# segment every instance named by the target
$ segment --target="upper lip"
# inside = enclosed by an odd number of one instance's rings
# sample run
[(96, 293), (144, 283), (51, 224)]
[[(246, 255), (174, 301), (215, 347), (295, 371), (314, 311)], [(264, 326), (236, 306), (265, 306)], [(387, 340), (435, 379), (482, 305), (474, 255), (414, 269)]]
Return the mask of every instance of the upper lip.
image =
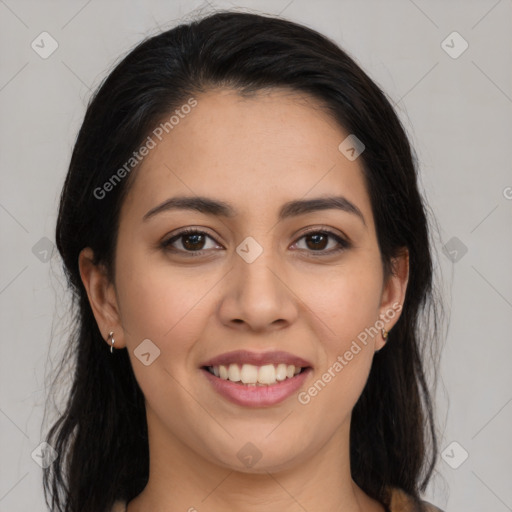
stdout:
[(246, 350), (239, 350), (229, 352), (216, 356), (200, 365), (203, 367), (207, 367), (223, 365), (228, 366), (231, 364), (251, 364), (257, 366), (261, 366), (269, 364), (279, 364), (281, 363), (298, 367), (311, 367), (311, 363), (304, 359), (287, 352), (283, 351), (255, 352)]

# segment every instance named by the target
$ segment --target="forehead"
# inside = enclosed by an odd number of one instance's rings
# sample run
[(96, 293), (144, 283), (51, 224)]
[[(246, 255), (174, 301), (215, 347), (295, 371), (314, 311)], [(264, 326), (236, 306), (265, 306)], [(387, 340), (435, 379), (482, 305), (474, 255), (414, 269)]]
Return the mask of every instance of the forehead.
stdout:
[[(241, 215), (273, 210), (287, 200), (338, 194), (345, 196), (358, 204), (359, 208), (371, 216), (370, 207), (363, 176), (361, 160), (350, 161), (337, 149), (341, 142), (349, 135), (325, 110), (322, 104), (314, 98), (289, 90), (266, 90), (244, 97), (234, 90), (219, 89), (193, 96), (197, 103), (192, 109), (184, 109), (176, 116), (159, 137), (152, 132), (150, 136), (155, 144), (136, 171), (135, 179), (127, 198), (125, 207), (145, 211), (174, 195), (197, 195), (213, 197), (234, 204)], [(163, 118), (163, 124), (172, 117), (172, 112)]]

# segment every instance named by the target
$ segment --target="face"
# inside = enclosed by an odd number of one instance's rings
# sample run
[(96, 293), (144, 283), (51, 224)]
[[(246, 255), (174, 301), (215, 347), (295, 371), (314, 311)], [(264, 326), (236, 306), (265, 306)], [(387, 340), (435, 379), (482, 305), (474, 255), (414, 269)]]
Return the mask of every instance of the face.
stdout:
[[(337, 148), (348, 135), (312, 98), (277, 89), (245, 98), (232, 90), (216, 90), (196, 96), (197, 104), (149, 153), (138, 170), (121, 210), (114, 283), (108, 283), (102, 300), (89, 283), (87, 288), (101, 332), (115, 331), (115, 348), (127, 347), (136, 378), (145, 396), (149, 431), (166, 451), (241, 471), (262, 472), (293, 467), (347, 438), (351, 412), (366, 383), (375, 350), (382, 348), (381, 326), (389, 330), (397, 320), (405, 291), (407, 271), (385, 280), (361, 159), (349, 160)], [(193, 204), (175, 199), (200, 197), (209, 200)], [(90, 277), (84, 259), (80, 260), (84, 282)]]

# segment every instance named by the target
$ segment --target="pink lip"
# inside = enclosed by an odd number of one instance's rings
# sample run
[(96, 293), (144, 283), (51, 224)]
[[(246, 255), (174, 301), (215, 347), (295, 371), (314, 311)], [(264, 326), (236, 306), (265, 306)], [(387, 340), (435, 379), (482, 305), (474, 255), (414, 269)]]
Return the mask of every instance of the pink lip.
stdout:
[(258, 353), (245, 350), (238, 350), (219, 355), (201, 364), (201, 367), (237, 364), (241, 365), (245, 363), (257, 366), (261, 366), (269, 364), (276, 364), (283, 363), (289, 365), (293, 365), (297, 367), (312, 367), (311, 363), (301, 358), (287, 352), (281, 351), (275, 351)]
[[(272, 385), (259, 386), (257, 385), (251, 386), (222, 379), (214, 375), (204, 368), (202, 372), (218, 393), (230, 401), (238, 405), (250, 407), (263, 407), (277, 404), (285, 400), (298, 391), (312, 370), (308, 368), (292, 378), (282, 381)], [(214, 365), (209, 364), (204, 366), (214, 366), (218, 363)]]

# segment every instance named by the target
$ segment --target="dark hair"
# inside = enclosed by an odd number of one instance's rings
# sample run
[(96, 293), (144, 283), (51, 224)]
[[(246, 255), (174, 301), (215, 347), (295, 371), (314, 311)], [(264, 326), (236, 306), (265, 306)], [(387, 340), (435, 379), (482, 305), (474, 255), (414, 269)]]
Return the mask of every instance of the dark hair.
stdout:
[(425, 490), (437, 458), (436, 435), (424, 357), (432, 349), (436, 331), (435, 316), (425, 332), (422, 328), (422, 317), (434, 308), (433, 266), (426, 207), (419, 192), (416, 165), (406, 133), (385, 94), (346, 53), (333, 42), (313, 30), (287, 20), (248, 13), (221, 11), (145, 39), (117, 64), (90, 101), (75, 144), (61, 198), (55, 239), (73, 295), (75, 327), (67, 351), (73, 365), (73, 384), (64, 411), (50, 429), (46, 440), (60, 455), (44, 474), (45, 499), (52, 511), (81, 512), (107, 512), (117, 498), (129, 501), (140, 493), (148, 481), (149, 457), (144, 398), (135, 378), (126, 349), (110, 355), (95, 320), (79, 273), (78, 259), (81, 249), (91, 246), (97, 263), (103, 263), (112, 275), (120, 207), (136, 171), (115, 185), (103, 201), (95, 194), (134, 153), (163, 118), (194, 95), (218, 87), (232, 88), (244, 95), (270, 88), (285, 88), (316, 97), (346, 132), (354, 134), (366, 145), (361, 157), (385, 272), (392, 272), (392, 259), (404, 246), (409, 250), (410, 276), (402, 313), (389, 336), (386, 346), (375, 355), (368, 381), (352, 413), (350, 448), (352, 478), (369, 496), (382, 501), (386, 486), (399, 487), (419, 501), (419, 493)]

